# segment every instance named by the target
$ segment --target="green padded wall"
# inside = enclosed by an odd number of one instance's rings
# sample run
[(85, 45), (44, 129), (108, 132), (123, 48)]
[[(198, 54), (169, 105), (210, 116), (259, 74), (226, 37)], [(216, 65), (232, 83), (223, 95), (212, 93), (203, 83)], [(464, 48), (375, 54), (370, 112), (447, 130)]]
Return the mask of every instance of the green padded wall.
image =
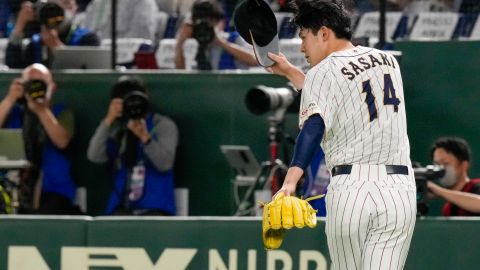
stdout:
[[(186, 218), (130, 217), (97, 218), (83, 217), (65, 219), (57, 217), (53, 220), (44, 216), (0, 216), (0, 227), (2, 234), (0, 245), (0, 269), (11, 270), (54, 270), (100, 270), (113, 269), (136, 270), (161, 269), (178, 270), (219, 269), (271, 270), (275, 269), (294, 270), (304, 270), (311, 269), (326, 270), (331, 268), (330, 256), (328, 251), (324, 219), (319, 219), (318, 225), (315, 229), (305, 228), (288, 230), (280, 249), (267, 251), (263, 248), (261, 234), (261, 218), (190, 217)], [(478, 269), (480, 264), (478, 253), (480, 243), (476, 237), (480, 223), (478, 218), (427, 218), (417, 219), (405, 269), (410, 270), (465, 270)], [(24, 266), (36, 264), (33, 268)], [(343, 248), (349, 248), (347, 243)]]
[[(144, 73), (139, 75), (144, 79), (150, 91), (153, 109), (172, 118), (178, 125), (180, 138), (175, 167), (175, 179), (177, 187), (188, 187), (190, 192), (190, 215), (231, 215), (234, 211), (230, 180), (233, 174), (219, 148), (220, 144), (249, 144), (260, 162), (268, 158), (267, 115), (259, 116), (251, 114), (244, 105), (245, 94), (251, 87), (260, 84), (277, 87), (285, 85), (286, 80), (280, 77), (267, 74), (252, 74), (230, 73), (221, 74), (201, 73)], [(106, 167), (90, 163), (86, 158), (86, 150), (89, 139), (93, 134), (98, 123), (105, 115), (109, 100), (110, 87), (121, 74), (115, 72), (93, 73), (66, 73), (55, 74), (58, 90), (54, 97), (55, 102), (62, 102), (74, 110), (76, 118), (76, 129), (74, 149), (74, 171), (78, 184), (87, 186), (89, 214), (96, 215), (103, 213), (112, 184)], [(0, 73), (1, 97), (12, 79), (19, 74), (13, 73)], [(296, 136), (297, 128), (296, 115), (287, 115), (286, 129), (292, 136)]]
[[(480, 57), (480, 41), (470, 42), (405, 42), (397, 43), (395, 49), (403, 52), (401, 63), (406, 99), (407, 120), (411, 149), (411, 159), (420, 162), (424, 165), (431, 164), (430, 155), (430, 148), (433, 141), (440, 136), (457, 136), (465, 138), (469, 142), (473, 152), (473, 161), (471, 165), (470, 176), (474, 178), (479, 177), (480, 173), (480, 126), (476, 123), (480, 117), (480, 66), (477, 61)], [(429, 215), (440, 215), (441, 201), (437, 199), (430, 203)]]

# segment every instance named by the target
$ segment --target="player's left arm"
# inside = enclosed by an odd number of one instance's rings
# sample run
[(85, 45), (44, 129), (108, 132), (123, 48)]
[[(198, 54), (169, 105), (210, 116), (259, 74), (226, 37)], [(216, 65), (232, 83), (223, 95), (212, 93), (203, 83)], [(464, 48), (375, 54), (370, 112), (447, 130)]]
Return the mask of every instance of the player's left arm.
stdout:
[(431, 191), (436, 195), (457, 206), (467, 211), (475, 213), (480, 213), (480, 195), (472, 193), (452, 190), (442, 187), (428, 180), (427, 185), (430, 191)]
[(284, 181), (282, 188), (277, 193), (277, 194), (281, 192), (287, 195), (295, 194), (294, 193), (298, 182), (302, 176), (305, 170), (310, 164), (313, 158), (317, 148), (316, 146), (320, 144), (325, 130), (325, 125), (322, 117), (318, 114), (314, 114), (306, 120), (297, 138), (293, 158)]

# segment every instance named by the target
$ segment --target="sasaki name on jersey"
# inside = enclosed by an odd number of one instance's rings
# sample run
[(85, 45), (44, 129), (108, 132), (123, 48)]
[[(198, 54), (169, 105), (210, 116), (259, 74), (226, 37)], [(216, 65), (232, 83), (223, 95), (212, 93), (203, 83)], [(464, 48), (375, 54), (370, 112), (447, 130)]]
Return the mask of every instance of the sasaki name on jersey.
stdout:
[(372, 53), (360, 56), (355, 59), (357, 61), (352, 61), (348, 62), (345, 66), (341, 68), (341, 73), (346, 76), (349, 80), (353, 80), (356, 76), (365, 71), (376, 66), (387, 65), (391, 67), (396, 68), (395, 62), (396, 62), (393, 56), (382, 53)]

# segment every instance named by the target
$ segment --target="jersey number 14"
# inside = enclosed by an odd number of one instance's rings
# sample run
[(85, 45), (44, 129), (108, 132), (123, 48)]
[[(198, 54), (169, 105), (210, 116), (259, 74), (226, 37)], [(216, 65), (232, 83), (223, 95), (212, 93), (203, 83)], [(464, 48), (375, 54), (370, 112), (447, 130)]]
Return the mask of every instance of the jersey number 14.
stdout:
[[(400, 100), (396, 96), (395, 90), (393, 84), (390, 74), (384, 74), (384, 86), (383, 93), (384, 91), (383, 105), (394, 105), (394, 111), (398, 113), (398, 105), (400, 104)], [(366, 93), (365, 103), (367, 104), (369, 112), (370, 118), (370, 122), (377, 118), (378, 118), (378, 114), (377, 109), (375, 103), (375, 97), (372, 93), (372, 88), (369, 80), (363, 82), (363, 93)]]

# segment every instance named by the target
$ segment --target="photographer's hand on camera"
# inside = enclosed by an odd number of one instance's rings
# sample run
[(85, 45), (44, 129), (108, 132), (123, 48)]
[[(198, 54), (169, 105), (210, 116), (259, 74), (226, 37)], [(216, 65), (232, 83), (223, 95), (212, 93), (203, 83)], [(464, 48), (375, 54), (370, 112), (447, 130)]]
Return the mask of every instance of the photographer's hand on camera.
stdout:
[(12, 104), (16, 102), (17, 100), (21, 99), (24, 95), (24, 91), (23, 80), (19, 78), (15, 79), (14, 79), (10, 85), (6, 98), (7, 99), (12, 102)]
[(151, 138), (147, 128), (146, 121), (143, 119), (130, 119), (127, 124), (127, 128), (137, 137), (138, 137), (143, 144), (145, 144), (149, 142)]
[(122, 116), (123, 110), (123, 100), (120, 98), (113, 98), (110, 103), (108, 111), (106, 116), (104, 120), (105, 124), (109, 127), (116, 119)]
[(3, 99), (0, 103), (0, 126), (4, 126), (3, 125), (11, 109), (14, 105), (18, 99), (22, 98), (24, 94), (24, 90), (23, 83), (22, 79), (18, 78), (13, 80), (9, 87), (9, 89), (7, 93)]
[(23, 2), (17, 18), (13, 32), (13, 37), (23, 38), (24, 34), (24, 30), (27, 23), (33, 21), (35, 18), (35, 12), (33, 7), (33, 3), (29, 1), (24, 1), (26, 2)]
[(51, 50), (53, 50), (57, 48), (65, 46), (65, 45), (60, 39), (58, 35), (58, 31), (55, 29), (50, 29), (42, 25), (41, 29), (41, 33), (40, 33), (43, 43)]
[(26, 101), (27, 101), (27, 105), (30, 110), (31, 111), (41, 118), (41, 114), (47, 113), (50, 109), (49, 107), (50, 103), (48, 99), (45, 98), (41, 99), (34, 100), (30, 95), (25, 95)]

